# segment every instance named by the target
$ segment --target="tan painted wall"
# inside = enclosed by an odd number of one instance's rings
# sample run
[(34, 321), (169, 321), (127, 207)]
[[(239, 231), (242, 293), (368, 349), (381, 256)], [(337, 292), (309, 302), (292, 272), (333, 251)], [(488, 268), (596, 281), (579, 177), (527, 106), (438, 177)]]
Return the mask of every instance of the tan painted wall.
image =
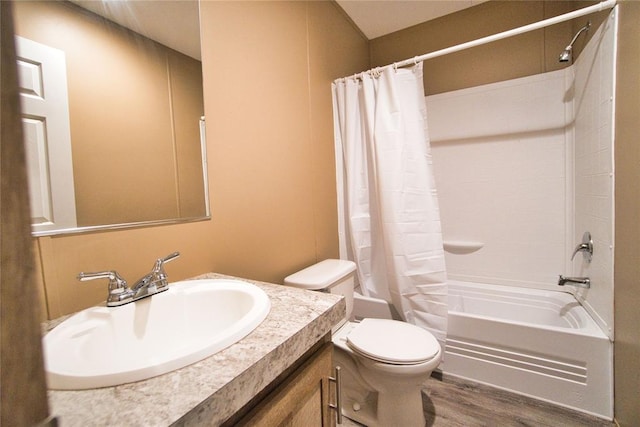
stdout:
[(614, 275), (615, 286), (614, 307), (615, 337), (614, 352), (615, 416), (620, 425), (625, 427), (637, 426), (640, 421), (640, 258), (638, 252), (638, 242), (640, 238), (640, 147), (638, 139), (640, 132), (640, 31), (640, 3), (635, 1), (625, 1), (620, 4), (616, 106), (615, 163), (615, 239), (616, 245)]
[[(429, 95), (552, 71), (566, 66), (558, 62), (558, 55), (570, 41), (576, 31), (590, 19), (595, 29), (606, 15), (601, 15), (581, 18), (455, 53), (432, 59), (424, 62), (424, 80), (425, 94)], [(372, 66), (381, 66), (515, 28), (532, 23), (593, 4), (595, 2), (567, 1), (490, 1), (371, 41), (371, 56)], [(574, 45), (575, 52), (579, 53), (589, 37), (581, 36)]]
[(367, 43), (332, 2), (203, 2), (201, 13), (205, 110), (207, 121), (209, 175), (212, 221), (88, 234), (38, 238), (38, 245), (48, 306), (48, 316), (52, 318), (96, 304), (106, 297), (106, 284), (101, 281), (80, 283), (74, 279), (78, 272), (114, 269), (131, 281), (146, 273), (157, 258), (178, 250), (183, 256), (166, 267), (172, 281), (211, 271), (277, 283), (297, 269), (325, 258), (338, 255), (333, 138), (330, 83), (333, 79), (368, 68)]

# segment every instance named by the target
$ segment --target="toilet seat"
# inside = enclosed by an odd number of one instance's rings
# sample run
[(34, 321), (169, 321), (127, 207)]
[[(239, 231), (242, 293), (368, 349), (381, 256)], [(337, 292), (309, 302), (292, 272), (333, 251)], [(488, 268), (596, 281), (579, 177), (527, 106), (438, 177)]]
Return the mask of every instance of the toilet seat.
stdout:
[(429, 332), (417, 326), (399, 321), (384, 319), (367, 319), (353, 326), (346, 337), (346, 342), (349, 348), (355, 352), (365, 357), (379, 362), (398, 365), (413, 365), (423, 363), (432, 359), (440, 353), (440, 345), (434, 336)]

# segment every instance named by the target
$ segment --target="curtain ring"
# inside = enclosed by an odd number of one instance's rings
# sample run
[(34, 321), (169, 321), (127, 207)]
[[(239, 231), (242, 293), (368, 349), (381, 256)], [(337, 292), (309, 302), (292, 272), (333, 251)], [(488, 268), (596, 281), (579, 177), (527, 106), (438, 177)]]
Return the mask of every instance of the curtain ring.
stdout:
[(418, 56), (414, 56), (413, 60), (414, 64), (414, 66), (417, 66), (418, 62)]
[(398, 68), (398, 64), (394, 62), (393, 65), (394, 72), (397, 72)]

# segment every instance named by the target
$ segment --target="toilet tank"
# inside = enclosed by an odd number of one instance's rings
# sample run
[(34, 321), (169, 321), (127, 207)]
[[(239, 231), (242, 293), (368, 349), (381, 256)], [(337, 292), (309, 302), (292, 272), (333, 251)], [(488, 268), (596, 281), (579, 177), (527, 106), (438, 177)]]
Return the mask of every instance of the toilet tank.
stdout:
[(303, 289), (327, 292), (344, 296), (346, 304), (346, 316), (345, 320), (351, 319), (353, 311), (354, 278), (356, 267), (354, 262), (346, 260), (327, 259), (288, 276), (284, 280), (284, 285)]

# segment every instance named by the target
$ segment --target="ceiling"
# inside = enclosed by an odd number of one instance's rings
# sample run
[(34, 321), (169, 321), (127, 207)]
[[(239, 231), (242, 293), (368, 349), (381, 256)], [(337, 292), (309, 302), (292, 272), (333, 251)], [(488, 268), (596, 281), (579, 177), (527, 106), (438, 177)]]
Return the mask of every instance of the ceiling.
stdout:
[(433, 19), (479, 4), (487, 0), (336, 0), (337, 2), (369, 40)]
[[(198, 0), (163, 1), (123, 0), (97, 1), (93, 0), (70, 0), (80, 6), (93, 12), (106, 17), (124, 26), (197, 59), (200, 59), (200, 47), (198, 17)], [(482, 3), (487, 0), (335, 0), (369, 40), (433, 19)]]
[(74, 3), (123, 26), (194, 58), (200, 60), (199, 7), (198, 0), (163, 1), (132, 0), (113, 0), (107, 1), (85, 0), (70, 0)]

